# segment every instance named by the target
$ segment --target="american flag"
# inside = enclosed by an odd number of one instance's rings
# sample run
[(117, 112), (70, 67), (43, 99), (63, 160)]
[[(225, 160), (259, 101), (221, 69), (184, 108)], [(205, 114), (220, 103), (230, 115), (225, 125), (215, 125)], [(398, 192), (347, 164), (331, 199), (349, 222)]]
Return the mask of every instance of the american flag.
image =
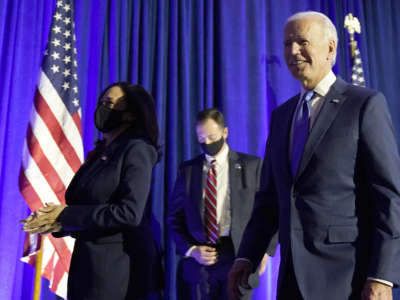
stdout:
[[(22, 164), (19, 183), (21, 192), (31, 210), (35, 211), (47, 203), (65, 203), (64, 195), (66, 188), (83, 161), (83, 151), (81, 125), (81, 110), (78, 98), (78, 83), (72, 0), (57, 0), (56, 9), (53, 16), (47, 45), (40, 71), (38, 85), (35, 93), (33, 106), (23, 151)], [(42, 276), (50, 280), (50, 289), (61, 297), (66, 298), (67, 279), (74, 240), (69, 237), (58, 239), (46, 234), (41, 240), (43, 252), (42, 261)], [(26, 256), (24, 261), (33, 263), (32, 255), (38, 248), (40, 241), (36, 235), (29, 235), (26, 240), (24, 251)]]
[(352, 80), (352, 84), (355, 85), (365, 87), (365, 81), (362, 63), (360, 52), (356, 41), (354, 41), (355, 45), (354, 46), (354, 53), (352, 56), (352, 72), (351, 76)]

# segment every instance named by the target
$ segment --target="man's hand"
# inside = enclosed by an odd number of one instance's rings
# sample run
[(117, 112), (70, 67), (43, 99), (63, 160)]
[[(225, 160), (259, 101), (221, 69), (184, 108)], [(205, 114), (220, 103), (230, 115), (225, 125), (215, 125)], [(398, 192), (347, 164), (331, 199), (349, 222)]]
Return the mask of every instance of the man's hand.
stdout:
[(382, 283), (371, 280), (367, 280), (364, 286), (361, 297), (362, 295), (362, 300), (393, 300), (392, 291), (392, 287), (389, 286)]
[(198, 263), (204, 265), (211, 265), (215, 263), (216, 263), (217, 259), (218, 258), (216, 249), (212, 247), (201, 245), (203, 246), (195, 246), (192, 251), (190, 255), (191, 257), (195, 258)]
[(260, 276), (265, 272), (267, 263), (269, 256), (267, 253), (265, 253), (261, 262), (258, 269), (258, 275)]
[(248, 279), (251, 273), (252, 269), (252, 265), (250, 261), (244, 259), (240, 259), (235, 261), (228, 275), (228, 295), (230, 300), (240, 300), (242, 293), (239, 288), (239, 286), (246, 289), (252, 288), (249, 286)]

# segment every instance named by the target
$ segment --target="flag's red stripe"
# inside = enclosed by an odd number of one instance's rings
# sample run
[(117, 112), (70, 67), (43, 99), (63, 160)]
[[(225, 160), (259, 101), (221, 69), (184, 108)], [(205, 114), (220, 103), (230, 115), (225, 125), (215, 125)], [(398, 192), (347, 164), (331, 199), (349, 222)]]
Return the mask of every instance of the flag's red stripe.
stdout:
[(51, 283), (50, 289), (55, 293), (56, 293), (58, 286), (63, 276), (66, 272), (62, 263), (61, 263), (59, 259), (53, 270), (53, 279)]
[(19, 185), (21, 193), (26, 201), (29, 207), (32, 211), (36, 211), (37, 210), (43, 206), (43, 204), (36, 192), (29, 181), (26, 177), (23, 169), (21, 169), (20, 174), (19, 181)]
[(54, 258), (55, 253), (54, 251), (51, 255), (51, 257), (48, 262), (46, 266), (44, 268), (42, 272), (42, 276), (51, 281), (52, 274), (53, 270)]
[(38, 90), (37, 90), (35, 95), (35, 99), (34, 103), (36, 110), (40, 116), (44, 121), (53, 138), (57, 144), (60, 150), (74, 172), (76, 172), (80, 166), (81, 162), (75, 150), (65, 135), (62, 128), (53, 114), (50, 108), (47, 104)]
[(66, 271), (68, 272), (72, 255), (64, 239), (60, 238), (54, 238), (54, 237), (50, 235), (48, 236), (54, 247), (57, 252), (58, 255), (64, 266)]
[(72, 116), (72, 118), (79, 131), (80, 135), (81, 136), (82, 136), (82, 132), (81, 119), (78, 112), (79, 111), (75, 112)]
[[(20, 175), (20, 184), (21, 192), (24, 197), (28, 203), (32, 211), (36, 211), (38, 209), (43, 206), (43, 204), (37, 194), (34, 190), (25, 176), (23, 172)], [(49, 235), (48, 237), (52, 243), (60, 258), (64, 265), (66, 270), (69, 270), (69, 266), (71, 258), (71, 253), (67, 246), (65, 241), (61, 238), (57, 239)], [(21, 188), (21, 181), (24, 186)]]
[(65, 202), (64, 196), (66, 188), (64, 184), (54, 168), (47, 158), (44, 154), (41, 147), (32, 131), (31, 127), (29, 124), (27, 134), (27, 145), (32, 158), (36, 163), (42, 174), (49, 185), (56, 195), (59, 201), (64, 204)]
[(30, 255), (29, 257), (29, 261), (27, 263), (32, 266), (35, 266), (36, 264), (36, 256), (38, 255), (34, 254), (36, 255)]

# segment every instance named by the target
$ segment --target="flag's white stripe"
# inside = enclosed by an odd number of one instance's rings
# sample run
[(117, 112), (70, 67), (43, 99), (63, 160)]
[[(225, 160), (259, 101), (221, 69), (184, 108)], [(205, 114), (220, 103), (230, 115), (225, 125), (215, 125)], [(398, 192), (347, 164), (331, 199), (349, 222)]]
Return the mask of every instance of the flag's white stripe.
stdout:
[(24, 152), (22, 160), (25, 175), (30, 184), (37, 194), (41, 202), (44, 204), (44, 202), (51, 202), (56, 204), (60, 204), (60, 203), (56, 195), (44, 177), (33, 158), (31, 157), (27, 147), (26, 140), (24, 146)]
[(75, 239), (71, 237), (67, 236), (68, 237), (64, 237), (63, 240), (64, 240), (66, 245), (67, 245), (67, 247), (72, 254), (72, 252), (74, 247)]
[(55, 89), (45, 73), (41, 70), (40, 80), (38, 88), (40, 93), (47, 103), (61, 127), (67, 130), (63, 130), (65, 135), (74, 149), (77, 155), (80, 159), (83, 163), (83, 149), (82, 138), (80, 134), (79, 130), (74, 121), (69, 113), (65, 113), (68, 111), (62, 100)]
[(71, 167), (66, 160), (63, 154), (55, 141), (52, 136), (45, 123), (35, 109), (33, 108), (31, 118), (31, 126), (33, 133), (38, 141), (44, 154), (52, 165), (55, 170), (63, 182), (64, 186), (67, 187), (71, 180), (74, 175), (74, 172)]
[[(67, 277), (68, 275), (65, 270), (62, 275), (61, 279), (58, 283), (55, 290), (56, 294), (61, 297), (66, 298), (67, 294)], [(56, 272), (59, 272), (59, 268), (58, 270), (56, 270), (56, 266), (59, 260), (59, 256), (57, 252), (55, 252), (55, 258), (53, 264), (53, 269), (52, 273), (51, 284), (53, 283)]]
[(67, 295), (67, 289), (68, 275), (65, 271), (57, 287), (56, 292), (57, 295), (65, 299), (66, 299)]
[(59, 257), (57, 251), (56, 252), (54, 248), (54, 257), (53, 262), (51, 268), (52, 272), (51, 270), (50, 287), (53, 284), (55, 272), (55, 267), (57, 264), (59, 260)]
[(42, 239), (42, 250), (43, 248), (42, 257), (42, 273), (49, 263), (52, 256), (55, 250), (53, 245), (51, 242), (48, 237), (44, 236)]

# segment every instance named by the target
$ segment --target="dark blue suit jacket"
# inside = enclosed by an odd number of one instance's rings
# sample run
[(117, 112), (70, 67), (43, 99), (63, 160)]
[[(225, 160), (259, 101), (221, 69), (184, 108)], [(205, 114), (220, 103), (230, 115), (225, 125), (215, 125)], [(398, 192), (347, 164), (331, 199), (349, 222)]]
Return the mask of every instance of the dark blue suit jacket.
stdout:
[[(203, 192), (203, 166), (205, 159), (205, 155), (201, 155), (193, 159), (185, 162), (180, 166), (173, 193), (168, 208), (168, 224), (176, 243), (177, 252), (183, 256), (191, 246), (196, 245), (206, 244), (207, 240), (204, 228), (204, 202), (202, 198)], [(230, 233), (236, 254), (237, 252), (244, 229), (250, 217), (253, 206), (255, 194), (259, 187), (259, 181), (261, 170), (262, 160), (258, 157), (229, 150), (229, 181), (231, 208), (231, 231)]]
[[(207, 240), (204, 228), (204, 214), (205, 206), (202, 198), (203, 192), (203, 166), (205, 159), (204, 154), (185, 162), (180, 166), (173, 193), (168, 208), (168, 225), (176, 244), (176, 248), (178, 253), (183, 256), (189, 249), (192, 245), (203, 245), (207, 244)], [(262, 160), (258, 157), (230, 150), (229, 153), (229, 179), (231, 214), (231, 221), (230, 236), (233, 243), (234, 253), (237, 253), (244, 230), (249, 220), (253, 207), (256, 191), (258, 190), (262, 164)], [(181, 266), (183, 271), (186, 275), (185, 280), (197, 282), (201, 276), (200, 273), (201, 266), (191, 258), (183, 260)], [(251, 286), (255, 288), (258, 284), (258, 273), (253, 273), (249, 281)], [(270, 243), (269, 247), (265, 252), (273, 254), (276, 247), (276, 240)]]
[(308, 300), (327, 298), (331, 300), (359, 298), (362, 287), (367, 277), (379, 278), (398, 284), (400, 280), (400, 162), (394, 132), (384, 96), (375, 91), (350, 85), (338, 78), (327, 95), (322, 108), (308, 138), (296, 177), (292, 178), (289, 157), (290, 128), (299, 95), (294, 97), (273, 111), (271, 119), (270, 132), (266, 147), (260, 191), (257, 195), (254, 209), (242, 241), (238, 256), (249, 258), (256, 266), (273, 237), (279, 231), (279, 239), (281, 246), (281, 266), (278, 285), (278, 294), (290, 252), (297, 281), (304, 298)]
[(144, 140), (124, 134), (115, 139), (100, 156), (82, 165), (71, 182), (66, 192), (66, 202), (69, 206), (63, 211), (59, 218), (64, 231), (55, 235), (60, 236), (69, 234), (76, 239), (71, 264), (68, 285), (68, 299), (133, 299), (159, 289), (162, 275), (160, 256), (150, 226), (150, 204), (148, 200), (151, 185), (152, 171), (158, 156), (156, 149)]

